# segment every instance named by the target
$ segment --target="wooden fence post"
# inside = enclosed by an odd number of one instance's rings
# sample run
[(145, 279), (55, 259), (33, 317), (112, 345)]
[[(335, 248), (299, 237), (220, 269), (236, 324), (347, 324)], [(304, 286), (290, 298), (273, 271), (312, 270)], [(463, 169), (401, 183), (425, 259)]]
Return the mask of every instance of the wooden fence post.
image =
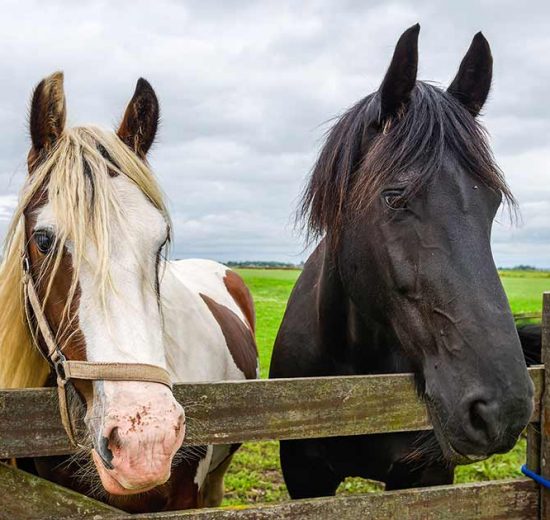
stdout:
[[(543, 297), (542, 328), (542, 361), (545, 366), (544, 379), (544, 389), (542, 401), (541, 420), (541, 456), (540, 467), (541, 475), (547, 479), (550, 479), (550, 292), (544, 292)], [(550, 520), (550, 490), (541, 486), (541, 518), (544, 520)]]
[(540, 475), (541, 445), (540, 423), (530, 423), (527, 427), (527, 459), (526, 461), (528, 469)]

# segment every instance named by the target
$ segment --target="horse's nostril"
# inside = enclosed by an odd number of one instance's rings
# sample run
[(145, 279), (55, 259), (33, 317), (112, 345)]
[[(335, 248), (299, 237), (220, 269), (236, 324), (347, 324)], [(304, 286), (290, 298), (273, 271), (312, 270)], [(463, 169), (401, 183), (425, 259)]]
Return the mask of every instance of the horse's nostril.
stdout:
[(479, 431), (483, 431), (485, 428), (485, 421), (483, 417), (483, 409), (482, 411), (483, 403), (480, 401), (475, 401), (471, 406), (469, 412), (470, 419), (470, 423), (475, 430)]
[(110, 450), (115, 449), (119, 449), (121, 446), (122, 442), (119, 433), (119, 429), (118, 427), (114, 427), (111, 431), (108, 438), (109, 438), (109, 446)]
[(113, 455), (111, 450), (109, 447), (109, 437), (101, 437), (99, 444), (98, 449), (96, 450), (102, 462), (106, 469), (112, 470), (114, 467), (112, 464)]
[(102, 462), (106, 469), (112, 470), (114, 467), (112, 463), (113, 458), (113, 454), (112, 450), (120, 448), (121, 440), (119, 435), (119, 431), (118, 427), (113, 427), (110, 431), (107, 436), (102, 436), (99, 441), (98, 449), (96, 450)]
[(467, 429), (472, 440), (485, 445), (490, 445), (496, 441), (498, 436), (498, 406), (494, 403), (488, 403), (482, 400), (476, 400), (470, 403), (468, 410), (468, 415), (469, 423)]

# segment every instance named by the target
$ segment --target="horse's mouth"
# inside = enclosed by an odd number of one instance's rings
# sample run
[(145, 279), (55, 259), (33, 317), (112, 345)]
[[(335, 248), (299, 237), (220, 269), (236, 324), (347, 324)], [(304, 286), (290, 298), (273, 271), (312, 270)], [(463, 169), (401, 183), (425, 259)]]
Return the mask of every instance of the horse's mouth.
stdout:
[[(469, 464), (482, 461), (488, 458), (488, 455), (467, 455), (463, 454), (454, 448), (454, 447), (449, 440), (445, 439), (443, 443), (438, 437), (439, 442), (442, 447), (443, 454), (448, 461), (453, 464), (462, 465)], [(436, 438), (438, 434), (436, 431)]]
[(432, 423), (434, 432), (443, 454), (445, 460), (449, 463), (455, 465), (465, 465), (481, 461), (487, 459), (490, 455), (468, 454), (470, 455), (462, 453), (453, 446), (446, 433), (439, 418), (436, 405), (430, 399), (426, 399), (429, 417)]
[(92, 451), (92, 457), (103, 486), (106, 492), (112, 495), (131, 495), (143, 493), (151, 490), (160, 485), (164, 484), (168, 479), (170, 475), (168, 472), (167, 477), (151, 483), (146, 486), (139, 487), (130, 485), (123, 481), (119, 481), (114, 475), (112, 470), (107, 469), (102, 459), (94, 448)]

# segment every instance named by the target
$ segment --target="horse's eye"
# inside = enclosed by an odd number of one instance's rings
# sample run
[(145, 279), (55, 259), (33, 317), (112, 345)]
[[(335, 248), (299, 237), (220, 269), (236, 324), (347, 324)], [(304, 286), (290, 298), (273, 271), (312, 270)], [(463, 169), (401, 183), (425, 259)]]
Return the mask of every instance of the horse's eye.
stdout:
[(388, 190), (383, 192), (383, 198), (385, 203), (388, 208), (396, 210), (399, 209), (406, 209), (406, 201), (403, 195), (403, 191), (399, 190)]
[(39, 250), (42, 254), (48, 254), (51, 250), (54, 244), (55, 240), (53, 233), (47, 230), (39, 230), (34, 232), (34, 240)]

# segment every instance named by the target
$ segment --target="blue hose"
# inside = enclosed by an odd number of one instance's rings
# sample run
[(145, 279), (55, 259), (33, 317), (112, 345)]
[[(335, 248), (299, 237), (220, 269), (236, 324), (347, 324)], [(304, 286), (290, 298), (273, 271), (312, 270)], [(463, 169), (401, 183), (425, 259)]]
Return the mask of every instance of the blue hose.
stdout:
[(527, 465), (523, 465), (521, 468), (521, 472), (527, 477), (530, 478), (536, 482), (540, 485), (548, 489), (550, 489), (550, 480), (548, 480), (534, 472), (528, 469)]

